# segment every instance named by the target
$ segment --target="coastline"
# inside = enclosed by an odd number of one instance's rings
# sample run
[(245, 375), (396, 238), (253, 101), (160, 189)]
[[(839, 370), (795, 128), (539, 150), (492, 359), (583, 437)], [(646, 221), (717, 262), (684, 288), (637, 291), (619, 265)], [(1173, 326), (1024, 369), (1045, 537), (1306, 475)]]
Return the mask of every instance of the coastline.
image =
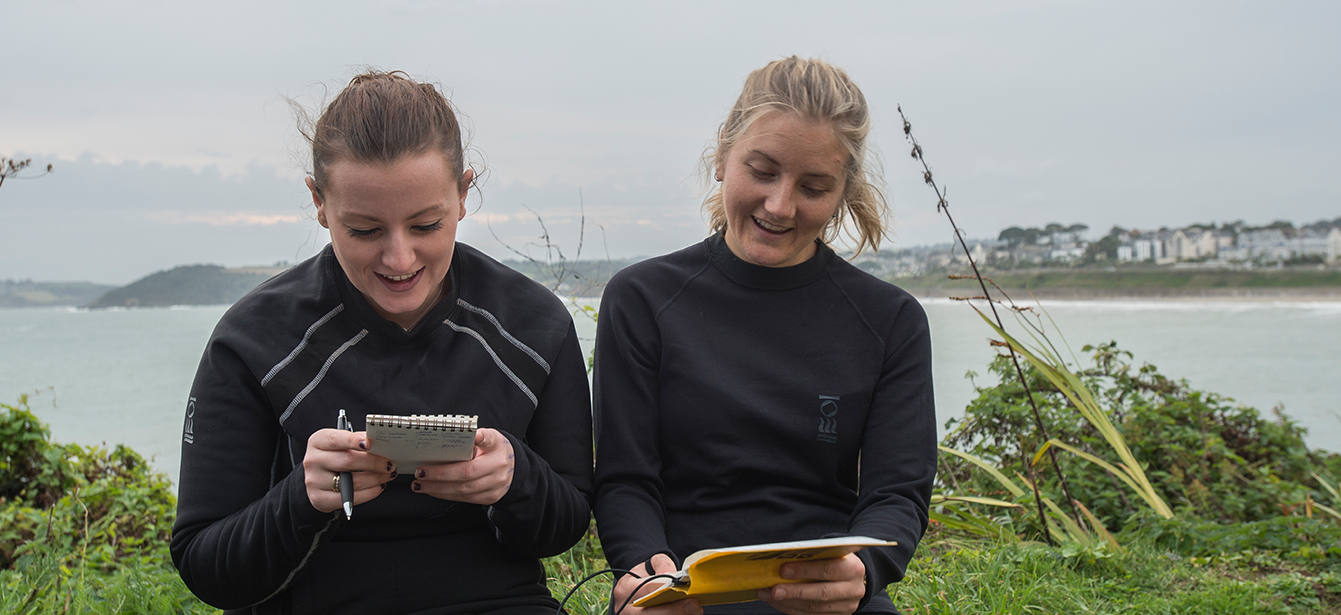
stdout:
[[(1246, 302), (1341, 302), (1341, 287), (1247, 288), (1167, 288), (1105, 289), (1062, 287), (1049, 287), (1034, 289), (1005, 287), (1006, 293), (1018, 302), (1027, 302), (1032, 297), (1042, 300), (1071, 301)], [(186, 304), (179, 305), (93, 308), (58, 303), (37, 305), (0, 305), (0, 310), (121, 311), (138, 310), (166, 310), (231, 305), (230, 303)], [(977, 296), (981, 291), (965, 282), (957, 287), (944, 286), (928, 287), (900, 284), (900, 279), (887, 280), (919, 299), (942, 299)], [(556, 292), (561, 300), (598, 305), (601, 297), (572, 297)], [(993, 288), (994, 297), (999, 293)]]
[[(1166, 288), (1107, 289), (1052, 287), (1035, 289), (1006, 287), (1005, 292), (1017, 301), (1028, 300), (1031, 296), (1045, 300), (1083, 301), (1088, 300), (1120, 301), (1124, 300), (1147, 301), (1286, 302), (1341, 302), (1341, 287), (1249, 288), (1192, 288), (1188, 289)], [(919, 299), (973, 296), (980, 294), (979, 289), (966, 285), (951, 287), (905, 287), (898, 284), (898, 280), (891, 281)]]
[[(1341, 302), (1341, 269), (1324, 269), (1299, 267), (1243, 270), (1200, 268), (1176, 268), (1122, 267), (1105, 269), (1083, 268), (1053, 268), (983, 271), (984, 276), (1018, 301), (1033, 296), (1040, 299), (1065, 300), (1211, 301), (1252, 302)], [(905, 277), (890, 276), (886, 279), (919, 297), (973, 296), (982, 293), (969, 271), (954, 271)]]

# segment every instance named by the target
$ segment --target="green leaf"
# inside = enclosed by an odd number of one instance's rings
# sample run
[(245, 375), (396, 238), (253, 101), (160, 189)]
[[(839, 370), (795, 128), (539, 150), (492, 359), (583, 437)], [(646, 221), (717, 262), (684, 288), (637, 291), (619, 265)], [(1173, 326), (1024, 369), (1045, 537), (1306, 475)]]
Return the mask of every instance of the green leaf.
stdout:
[(1023, 508), (1022, 505), (1015, 503), (988, 497), (970, 496), (947, 496), (938, 494), (934, 494), (931, 498), (930, 503), (934, 505), (949, 501), (958, 501), (1007, 508)]
[(1075, 374), (1068, 370), (1060, 360), (1045, 349), (1034, 349), (1052, 360), (1041, 359), (989, 318), (977, 307), (973, 306), (983, 320), (999, 335), (1003, 338), (1012, 350), (1020, 354), (1060, 391), (1101, 435), (1122, 461), (1130, 479), (1136, 483), (1135, 489), (1156, 512), (1166, 518), (1173, 518), (1173, 512), (1156, 491), (1140, 467), (1122, 435), (1109, 420), (1105, 411), (1097, 404), (1088, 388)]
[(978, 457), (971, 454), (941, 445), (937, 447), (942, 451), (962, 458), (985, 470), (1016, 497), (1023, 496), (1026, 492), (998, 470), (998, 469), (988, 462)]

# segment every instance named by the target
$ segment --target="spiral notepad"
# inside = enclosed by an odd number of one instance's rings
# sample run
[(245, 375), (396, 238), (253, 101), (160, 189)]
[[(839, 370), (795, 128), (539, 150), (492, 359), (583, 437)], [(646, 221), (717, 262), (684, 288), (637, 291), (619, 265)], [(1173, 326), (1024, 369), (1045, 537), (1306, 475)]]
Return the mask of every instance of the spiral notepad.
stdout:
[(462, 415), (411, 415), (407, 416), (370, 414), (366, 418), (367, 433), (371, 446), (370, 452), (390, 459), (395, 462), (398, 472), (409, 473), (419, 466), (466, 460), (473, 458), (475, 433), (478, 426), (478, 417)]

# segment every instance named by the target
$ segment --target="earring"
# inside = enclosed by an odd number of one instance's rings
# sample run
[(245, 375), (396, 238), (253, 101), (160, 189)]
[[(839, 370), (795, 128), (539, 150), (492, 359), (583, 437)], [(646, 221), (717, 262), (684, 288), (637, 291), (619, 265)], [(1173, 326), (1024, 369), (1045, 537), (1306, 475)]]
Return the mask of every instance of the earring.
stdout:
[(715, 172), (715, 179), (717, 182), (721, 182), (723, 178), (722, 179), (722, 174), (720, 170), (719, 170)]

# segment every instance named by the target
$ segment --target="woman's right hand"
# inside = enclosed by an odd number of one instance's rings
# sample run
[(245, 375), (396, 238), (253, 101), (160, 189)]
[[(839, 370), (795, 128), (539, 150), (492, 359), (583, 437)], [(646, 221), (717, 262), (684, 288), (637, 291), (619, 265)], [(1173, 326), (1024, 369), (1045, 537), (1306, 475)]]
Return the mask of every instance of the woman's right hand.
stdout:
[(395, 478), (396, 474), (394, 464), (386, 458), (367, 452), (369, 445), (365, 432), (353, 432), (328, 428), (319, 430), (310, 436), (303, 460), (306, 492), (313, 507), (322, 512), (332, 512), (342, 508), (341, 494), (334, 486), (334, 477), (343, 472), (352, 472), (354, 485), (353, 504), (357, 505), (372, 500), (383, 491), (385, 483)]
[[(618, 610), (646, 577), (645, 572), (645, 565), (638, 565), (633, 570), (634, 574), (626, 574), (617, 582), (613, 592), (614, 606), (616, 615), (702, 615), (702, 608), (694, 599), (686, 599), (658, 606), (643, 608), (630, 605)], [(655, 574), (668, 574), (678, 570), (672, 559), (664, 554), (656, 554), (649, 561)], [(660, 583), (652, 582), (644, 586), (633, 596), (635, 600), (653, 592), (657, 588), (661, 587)]]

